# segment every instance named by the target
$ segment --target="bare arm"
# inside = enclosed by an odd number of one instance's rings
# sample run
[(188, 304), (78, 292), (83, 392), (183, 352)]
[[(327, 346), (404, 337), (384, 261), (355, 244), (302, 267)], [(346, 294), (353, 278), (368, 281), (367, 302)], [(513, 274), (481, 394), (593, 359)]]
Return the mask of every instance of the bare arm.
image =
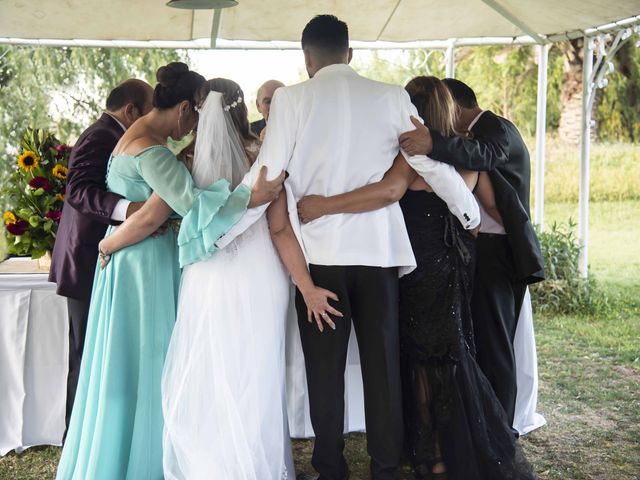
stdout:
[(503, 221), (496, 205), (494, 191), (489, 176), (487, 172), (480, 172), (477, 185), (475, 191), (476, 196), (486, 212), (497, 222), (501, 225), (503, 225)]
[(359, 188), (353, 191), (329, 197), (314, 195), (306, 196), (298, 202), (298, 212), (302, 222), (307, 223), (322, 216), (341, 213), (358, 213), (380, 209), (398, 201), (404, 194), (409, 186), (416, 178), (417, 174), (406, 161), (400, 152), (396, 157), (393, 165), (387, 172), (382, 180)]
[(140, 209), (132, 215), (110, 235), (104, 238), (99, 245), (100, 253), (109, 255), (121, 249), (139, 242), (152, 234), (168, 219), (172, 212), (171, 208), (154, 192)]
[(302, 294), (307, 305), (308, 321), (312, 323), (312, 316), (316, 322), (320, 331), (323, 331), (323, 321), (333, 329), (336, 328), (328, 313), (341, 318), (343, 314), (328, 304), (329, 297), (336, 302), (340, 300), (335, 293), (315, 286), (308, 270), (305, 258), (291, 226), (288, 215), (286, 195), (282, 195), (270, 205), (267, 211), (267, 216), (272, 240), (282, 261), (290, 273), (294, 282)]

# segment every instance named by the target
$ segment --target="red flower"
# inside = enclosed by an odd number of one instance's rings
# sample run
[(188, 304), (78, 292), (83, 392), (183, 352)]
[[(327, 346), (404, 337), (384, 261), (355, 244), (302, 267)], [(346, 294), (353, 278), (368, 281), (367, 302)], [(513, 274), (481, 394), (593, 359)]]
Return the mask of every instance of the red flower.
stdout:
[(11, 234), (15, 236), (21, 236), (27, 231), (29, 224), (26, 220), (19, 220), (14, 223), (6, 224), (7, 231)]
[(59, 222), (61, 217), (61, 211), (57, 210), (51, 210), (45, 214), (45, 217), (48, 218), (52, 219), (55, 222)]
[(51, 186), (49, 181), (47, 178), (40, 176), (35, 176), (29, 183), (29, 187), (30, 187), (35, 190), (35, 189), (42, 188), (45, 192), (49, 192), (51, 190)]
[(58, 158), (62, 158), (67, 152), (71, 150), (71, 147), (65, 144), (60, 144), (53, 147), (56, 152), (56, 157)]

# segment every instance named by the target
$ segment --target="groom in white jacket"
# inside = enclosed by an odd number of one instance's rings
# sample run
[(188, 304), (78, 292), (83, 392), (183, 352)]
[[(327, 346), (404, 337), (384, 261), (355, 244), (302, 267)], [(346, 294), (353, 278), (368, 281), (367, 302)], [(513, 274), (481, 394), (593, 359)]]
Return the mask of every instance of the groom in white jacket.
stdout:
[[(285, 184), (290, 221), (307, 260), (313, 283), (336, 293), (340, 299), (332, 305), (344, 314), (344, 318), (332, 317), (337, 328), (320, 331), (314, 323), (307, 323), (307, 309), (299, 291), (296, 300), (307, 375), (312, 426), (316, 435), (312, 463), (322, 480), (345, 480), (349, 474), (344, 454), (344, 373), (348, 342), (352, 322), (356, 332), (363, 374), (368, 451), (371, 457), (371, 472), (374, 479), (396, 479), (403, 441), (398, 329), (398, 277), (415, 268), (415, 260), (398, 203), (372, 212), (326, 216), (304, 225), (299, 224), (296, 207), (297, 200), (307, 195), (333, 196), (381, 180), (400, 150), (398, 138), (402, 132), (415, 129), (409, 118), (418, 114), (403, 88), (363, 78), (348, 66), (352, 53), (349, 44), (347, 25), (332, 15), (320, 15), (309, 21), (302, 34), (302, 47), (310, 79), (300, 84), (278, 89), (273, 97), (269, 121), (269, 130), (257, 161), (242, 182), (250, 186), (255, 182), (261, 165), (266, 165), (272, 177), (287, 169), (289, 176)], [(410, 157), (403, 152), (407, 161), (428, 183), (468, 230), (479, 224), (478, 208), (473, 196), (453, 167), (422, 156)], [(264, 206), (249, 210), (234, 228), (216, 243), (222, 249), (266, 211)]]

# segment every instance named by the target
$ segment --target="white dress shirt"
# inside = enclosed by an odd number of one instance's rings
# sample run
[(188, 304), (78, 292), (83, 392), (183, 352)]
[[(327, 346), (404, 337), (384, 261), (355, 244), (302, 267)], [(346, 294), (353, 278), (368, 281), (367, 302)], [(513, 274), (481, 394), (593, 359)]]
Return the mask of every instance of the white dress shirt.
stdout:
[[(120, 199), (116, 204), (110, 218), (115, 221), (119, 221), (123, 222), (126, 220), (126, 216), (130, 201), (126, 199)], [(107, 110), (105, 113), (115, 120), (122, 129), (126, 132), (126, 128), (119, 119), (109, 112)]]
[[(252, 187), (262, 165), (268, 166), (268, 178), (273, 180), (283, 169), (289, 173), (285, 186), (291, 223), (308, 262), (320, 265), (357, 265), (387, 267), (399, 267), (400, 276), (413, 270), (416, 264), (398, 202), (371, 212), (325, 216), (307, 224), (299, 224), (296, 202), (307, 194), (330, 196), (343, 193), (380, 180), (391, 166), (400, 148), (398, 138), (403, 132), (415, 129), (409, 116), (419, 117), (404, 88), (370, 80), (360, 76), (346, 64), (334, 64), (319, 70), (313, 78), (297, 85), (279, 88), (272, 99), (268, 131), (257, 160), (242, 182)], [(473, 228), (479, 224), (479, 211), (474, 197), (453, 167), (424, 156), (410, 157), (402, 151), (408, 162), (429, 184), (466, 228)], [(241, 220), (216, 243), (222, 249), (257, 219), (268, 207), (262, 206), (247, 211)]]

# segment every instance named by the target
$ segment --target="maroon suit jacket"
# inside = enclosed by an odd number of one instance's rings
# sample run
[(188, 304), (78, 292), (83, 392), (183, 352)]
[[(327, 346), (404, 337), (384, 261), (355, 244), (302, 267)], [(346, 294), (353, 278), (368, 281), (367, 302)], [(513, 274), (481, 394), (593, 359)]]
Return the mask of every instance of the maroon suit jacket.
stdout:
[(98, 252), (98, 243), (104, 237), (107, 227), (111, 222), (112, 213), (121, 196), (107, 191), (106, 180), (108, 160), (114, 148), (124, 132), (121, 126), (105, 112), (98, 120), (83, 132), (73, 148), (69, 160), (65, 201), (53, 251), (49, 281), (57, 283), (57, 293), (63, 296), (86, 301), (90, 299)]

